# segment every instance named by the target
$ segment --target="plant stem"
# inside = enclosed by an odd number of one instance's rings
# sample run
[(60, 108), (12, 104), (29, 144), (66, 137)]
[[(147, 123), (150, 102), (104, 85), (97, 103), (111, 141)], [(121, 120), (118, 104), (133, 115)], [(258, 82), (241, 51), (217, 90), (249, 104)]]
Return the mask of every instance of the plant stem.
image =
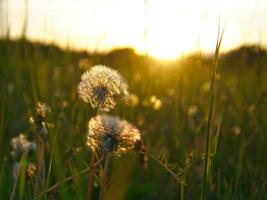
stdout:
[(89, 164), (89, 168), (90, 170), (88, 172), (88, 198), (87, 196), (88, 200), (90, 200), (92, 199), (93, 187), (93, 180), (95, 168), (94, 166), (95, 160), (96, 157), (94, 152), (92, 152), (91, 157)]
[[(90, 169), (88, 166), (87, 168), (83, 170), (77, 175), (70, 176), (66, 178), (62, 181), (55, 184), (51, 186), (46, 190), (37, 196), (35, 199), (39, 199), (40, 198), (44, 195), (52, 191), (57, 188), (61, 185), (73, 179), (74, 177), (82, 175), (88, 173), (88, 172)], [(93, 167), (96, 167), (103, 159), (103, 157), (101, 157), (98, 161), (94, 163)]]
[[(88, 200), (92, 200), (93, 190), (94, 173), (95, 171), (95, 164), (97, 153), (93, 151), (92, 150), (91, 157), (89, 163), (89, 168), (90, 170), (88, 172), (88, 179), (87, 194), (87, 198)], [(96, 114), (96, 116), (101, 113), (100, 112), (99, 109), (97, 109)]]
[(111, 157), (110, 153), (107, 153), (106, 156), (105, 160), (104, 169), (101, 182), (101, 188), (99, 196), (99, 200), (104, 200), (108, 198), (106, 198), (107, 196), (107, 185), (108, 179), (109, 167), (111, 159)]
[(15, 193), (18, 181), (20, 174), (20, 168), (19, 171), (15, 179), (15, 181), (13, 185), (12, 194), (11, 192), (10, 200), (13, 200), (14, 198)]
[(10, 200), (13, 200), (14, 198), (14, 197), (16, 190), (18, 182), (20, 178), (21, 174), (25, 174), (25, 169), (22, 168), (24, 167), (22, 167), (25, 162), (25, 161), (27, 158), (28, 151), (25, 151), (23, 154), (21, 159), (20, 159), (18, 172), (16, 178), (15, 176), (15, 181), (13, 185), (12, 192), (10, 198)]
[(180, 192), (180, 200), (184, 200), (184, 183), (181, 183), (180, 186), (181, 187)]
[(36, 141), (37, 147), (37, 175), (35, 185), (35, 196), (37, 196), (39, 192), (40, 189), (43, 188), (45, 181), (45, 169), (44, 152), (44, 141), (40, 138)]

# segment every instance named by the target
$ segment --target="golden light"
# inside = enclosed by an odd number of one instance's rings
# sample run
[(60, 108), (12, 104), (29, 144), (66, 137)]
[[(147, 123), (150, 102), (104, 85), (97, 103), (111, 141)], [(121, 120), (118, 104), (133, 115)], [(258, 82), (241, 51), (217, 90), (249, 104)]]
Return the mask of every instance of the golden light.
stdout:
[[(147, 8), (145, 16), (145, 0), (134, 1), (130, 0), (113, 0), (107, 1), (101, 0), (97, 1), (91, 0), (67, 1), (56, 1), (52, 2), (44, 0), (25, 1), (15, 0), (8, 0), (8, 21), (10, 28), (12, 37), (18, 37), (21, 32), (24, 16), (25, 2), (28, 2), (28, 15), (27, 38), (44, 42), (53, 42), (58, 44), (63, 47), (67, 46), (77, 49), (86, 49), (90, 51), (108, 51), (115, 48), (126, 47), (130, 47), (135, 48), (138, 53), (147, 53), (151, 56), (162, 59), (174, 59), (182, 54), (186, 54), (197, 50), (201, 50), (205, 52), (213, 52), (217, 37), (218, 20), (220, 15), (223, 23), (227, 17), (227, 28), (223, 43), (222, 50), (226, 50), (245, 42), (258, 42), (260, 36), (262, 41), (266, 29), (264, 20), (267, 16), (265, 10), (260, 8), (264, 6), (253, 3), (253, 0), (247, 0), (245, 4), (240, 0), (233, 1), (229, 0), (222, 1), (216, 0), (168, 0), (164, 1), (160, 0), (147, 0)], [(251, 20), (251, 13), (256, 15), (256, 21)], [(244, 29), (243, 22), (246, 22), (247, 29)], [(251, 29), (255, 30), (253, 36), (249, 30)], [(259, 34), (256, 30), (261, 30), (263, 33)], [(143, 36), (146, 31), (146, 37)]]
[(164, 4), (160, 1), (152, 1), (148, 4), (147, 25), (147, 34), (146, 49), (149, 55), (162, 59), (172, 59), (176, 58), (182, 54), (182, 53), (187, 52), (195, 48), (197, 44), (195, 40), (195, 36), (191, 34), (197, 32), (188, 27), (193, 27), (189, 24), (196, 15), (191, 16), (185, 20), (185, 15), (181, 11), (186, 5), (185, 1), (170, 1)]
[[(194, 51), (202, 49), (212, 51), (216, 43), (217, 32), (219, 17), (214, 15), (214, 13), (205, 12), (207, 9), (207, 1), (201, 1), (191, 0), (187, 1), (181, 0), (171, 0), (163, 2), (159, 0), (148, 0), (147, 11), (147, 15), (145, 19), (140, 19), (146, 22), (144, 28), (147, 34), (144, 43), (144, 48), (139, 52), (147, 53), (151, 56), (161, 59), (167, 60), (174, 59), (184, 54), (190, 53)], [(214, 1), (212, 5), (209, 5), (214, 12), (216, 7), (220, 7), (219, 1)]]
[[(209, 0), (200, 1), (196, 0), (170, 0), (166, 1), (156, 0), (148, 0), (147, 21), (147, 33), (146, 50), (149, 55), (162, 59), (173, 59), (185, 54), (200, 50), (207, 52), (211, 52), (214, 50), (217, 38), (218, 31), (219, 17), (221, 18), (221, 22), (224, 23), (227, 17), (235, 14), (235, 9), (239, 8), (240, 4), (236, 2), (234, 3), (230, 0), (226, 0), (222, 2), (218, 0), (209, 1)], [(238, 41), (236, 33), (231, 35), (232, 40)], [(222, 47), (228, 47), (227, 43)], [(232, 29), (236, 29), (234, 25)]]

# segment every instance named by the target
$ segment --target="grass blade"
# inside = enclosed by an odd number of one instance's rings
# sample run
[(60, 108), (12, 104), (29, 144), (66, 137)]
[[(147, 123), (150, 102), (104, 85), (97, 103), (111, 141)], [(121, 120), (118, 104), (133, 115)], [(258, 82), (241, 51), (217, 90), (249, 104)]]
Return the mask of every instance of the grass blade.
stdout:
[(208, 120), (206, 132), (205, 147), (205, 152), (204, 165), (202, 181), (201, 195), (200, 199), (203, 200), (207, 199), (206, 198), (207, 190), (207, 184), (209, 177), (208, 178), (209, 172), (209, 168), (211, 160), (210, 156), (211, 140), (212, 136), (211, 129), (213, 122), (214, 107), (215, 85), (215, 78), (218, 62), (219, 52), (223, 36), (224, 31), (223, 30), (220, 36), (220, 23), (219, 25), (218, 36), (216, 46), (213, 64), (212, 67), (211, 79), (210, 88), (211, 88), (210, 93), (210, 100), (209, 107)]

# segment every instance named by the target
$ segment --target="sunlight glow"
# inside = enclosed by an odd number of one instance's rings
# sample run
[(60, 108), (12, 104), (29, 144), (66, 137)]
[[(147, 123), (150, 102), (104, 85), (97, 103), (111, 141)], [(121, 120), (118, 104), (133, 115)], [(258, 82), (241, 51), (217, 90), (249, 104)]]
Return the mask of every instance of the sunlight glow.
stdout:
[[(145, 15), (145, 7), (144, 0), (135, 1), (127, 0), (81, 0), (77, 1), (65, 0), (55, 0), (52, 2), (44, 0), (28, 0), (28, 13), (27, 38), (48, 43), (54, 42), (63, 47), (69, 47), (77, 49), (86, 49), (92, 51), (107, 51), (115, 48), (126, 47), (133, 47), (139, 53), (143, 54), (147, 53), (151, 56), (163, 59), (173, 59), (182, 54), (200, 50), (207, 53), (213, 52), (217, 37), (217, 32), (219, 15), (223, 24), (227, 21), (226, 31), (222, 46), (222, 51), (244, 43), (262, 43), (267, 41), (265, 37), (267, 30), (264, 20), (267, 16), (266, 10), (267, 4), (260, 0), (227, 0), (223, 1), (215, 0), (168, 0), (164, 1), (160, 0), (147, 0), (147, 15)], [(20, 0), (2, 1), (8, 3), (8, 23), (13, 39), (20, 36), (23, 25), (25, 2)], [(146, 30), (146, 37), (144, 37), (144, 30)], [(254, 29), (252, 34), (250, 29)]]

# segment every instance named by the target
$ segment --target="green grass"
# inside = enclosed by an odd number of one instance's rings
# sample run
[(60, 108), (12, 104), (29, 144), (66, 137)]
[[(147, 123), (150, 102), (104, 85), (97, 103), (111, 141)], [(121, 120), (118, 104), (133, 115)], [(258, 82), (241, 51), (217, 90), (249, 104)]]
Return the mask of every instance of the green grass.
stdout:
[[(14, 42), (1, 39), (0, 47), (0, 199), (9, 199), (15, 179), (12, 175), (12, 168), (14, 161), (10, 155), (10, 139), (23, 131), (32, 141), (36, 133), (35, 127), (29, 123), (29, 118), (35, 115), (35, 107), (40, 100), (50, 106), (51, 110), (46, 119), (48, 125), (48, 137), (46, 141), (46, 188), (50, 187), (57, 183), (62, 183), (53, 191), (41, 197), (50, 199), (53, 195), (60, 199), (87, 199), (87, 173), (79, 174), (89, 166), (90, 154), (85, 145), (87, 122), (95, 113), (90, 106), (80, 101), (77, 95), (77, 85), (84, 70), (78, 66), (81, 59), (87, 58), (91, 64), (104, 64), (118, 70), (128, 82), (130, 91), (139, 95), (139, 104), (135, 107), (129, 107), (120, 102), (111, 113), (122, 117), (133, 123), (141, 130), (143, 139), (149, 151), (156, 155), (160, 162), (169, 167), (177, 174), (181, 172), (185, 184), (179, 184), (168, 171), (152, 158), (148, 159), (148, 169), (144, 170), (138, 156), (134, 152), (112, 159), (110, 182), (108, 192), (111, 199), (200, 199), (205, 145), (205, 138), (209, 107), (210, 93), (204, 88), (210, 77), (213, 59), (197, 54), (169, 63), (163, 63), (137, 55), (131, 50), (118, 50), (105, 55), (91, 55), (84, 52), (75, 52), (68, 50), (61, 50), (55, 47), (29, 43), (23, 40)], [(267, 115), (266, 103), (267, 99), (267, 53), (258, 47), (245, 47), (220, 56), (218, 64), (220, 79), (215, 77), (216, 95), (214, 101), (214, 116), (212, 128), (212, 134), (216, 136), (216, 130), (220, 131), (218, 144), (210, 146), (212, 152), (216, 151), (216, 156), (212, 157), (208, 186), (206, 190), (206, 199), (267, 199), (266, 181), (267, 173), (266, 149)], [(14, 199), (32, 199), (31, 181), (19, 179)], [(141, 102), (148, 101), (153, 94), (163, 103), (159, 110), (154, 110), (151, 105), (146, 106)], [(93, 198), (97, 200), (100, 187), (96, 176), (93, 191)], [(197, 106), (197, 112), (189, 113), (191, 106)], [(35, 161), (34, 156), (29, 155), (26, 161)], [(63, 181), (72, 175), (72, 180)], [(241, 130), (238, 135), (237, 127)]]
[(208, 116), (207, 129), (205, 145), (205, 155), (203, 171), (202, 183), (201, 194), (201, 199), (203, 200), (207, 199), (207, 188), (211, 183), (211, 175), (212, 157), (214, 157), (217, 151), (213, 151), (213, 156), (211, 152), (212, 146), (217, 146), (219, 137), (220, 129), (221, 124), (219, 124), (217, 130), (218, 128), (217, 135), (213, 134), (214, 119), (214, 115), (215, 109), (214, 111), (215, 95), (215, 83), (216, 79), (215, 78), (217, 71), (219, 55), (220, 48), (223, 36), (223, 31), (221, 34), (220, 31), (220, 25), (218, 33), (219, 32), (217, 41), (216, 46), (214, 58), (212, 66), (210, 82), (210, 98)]

